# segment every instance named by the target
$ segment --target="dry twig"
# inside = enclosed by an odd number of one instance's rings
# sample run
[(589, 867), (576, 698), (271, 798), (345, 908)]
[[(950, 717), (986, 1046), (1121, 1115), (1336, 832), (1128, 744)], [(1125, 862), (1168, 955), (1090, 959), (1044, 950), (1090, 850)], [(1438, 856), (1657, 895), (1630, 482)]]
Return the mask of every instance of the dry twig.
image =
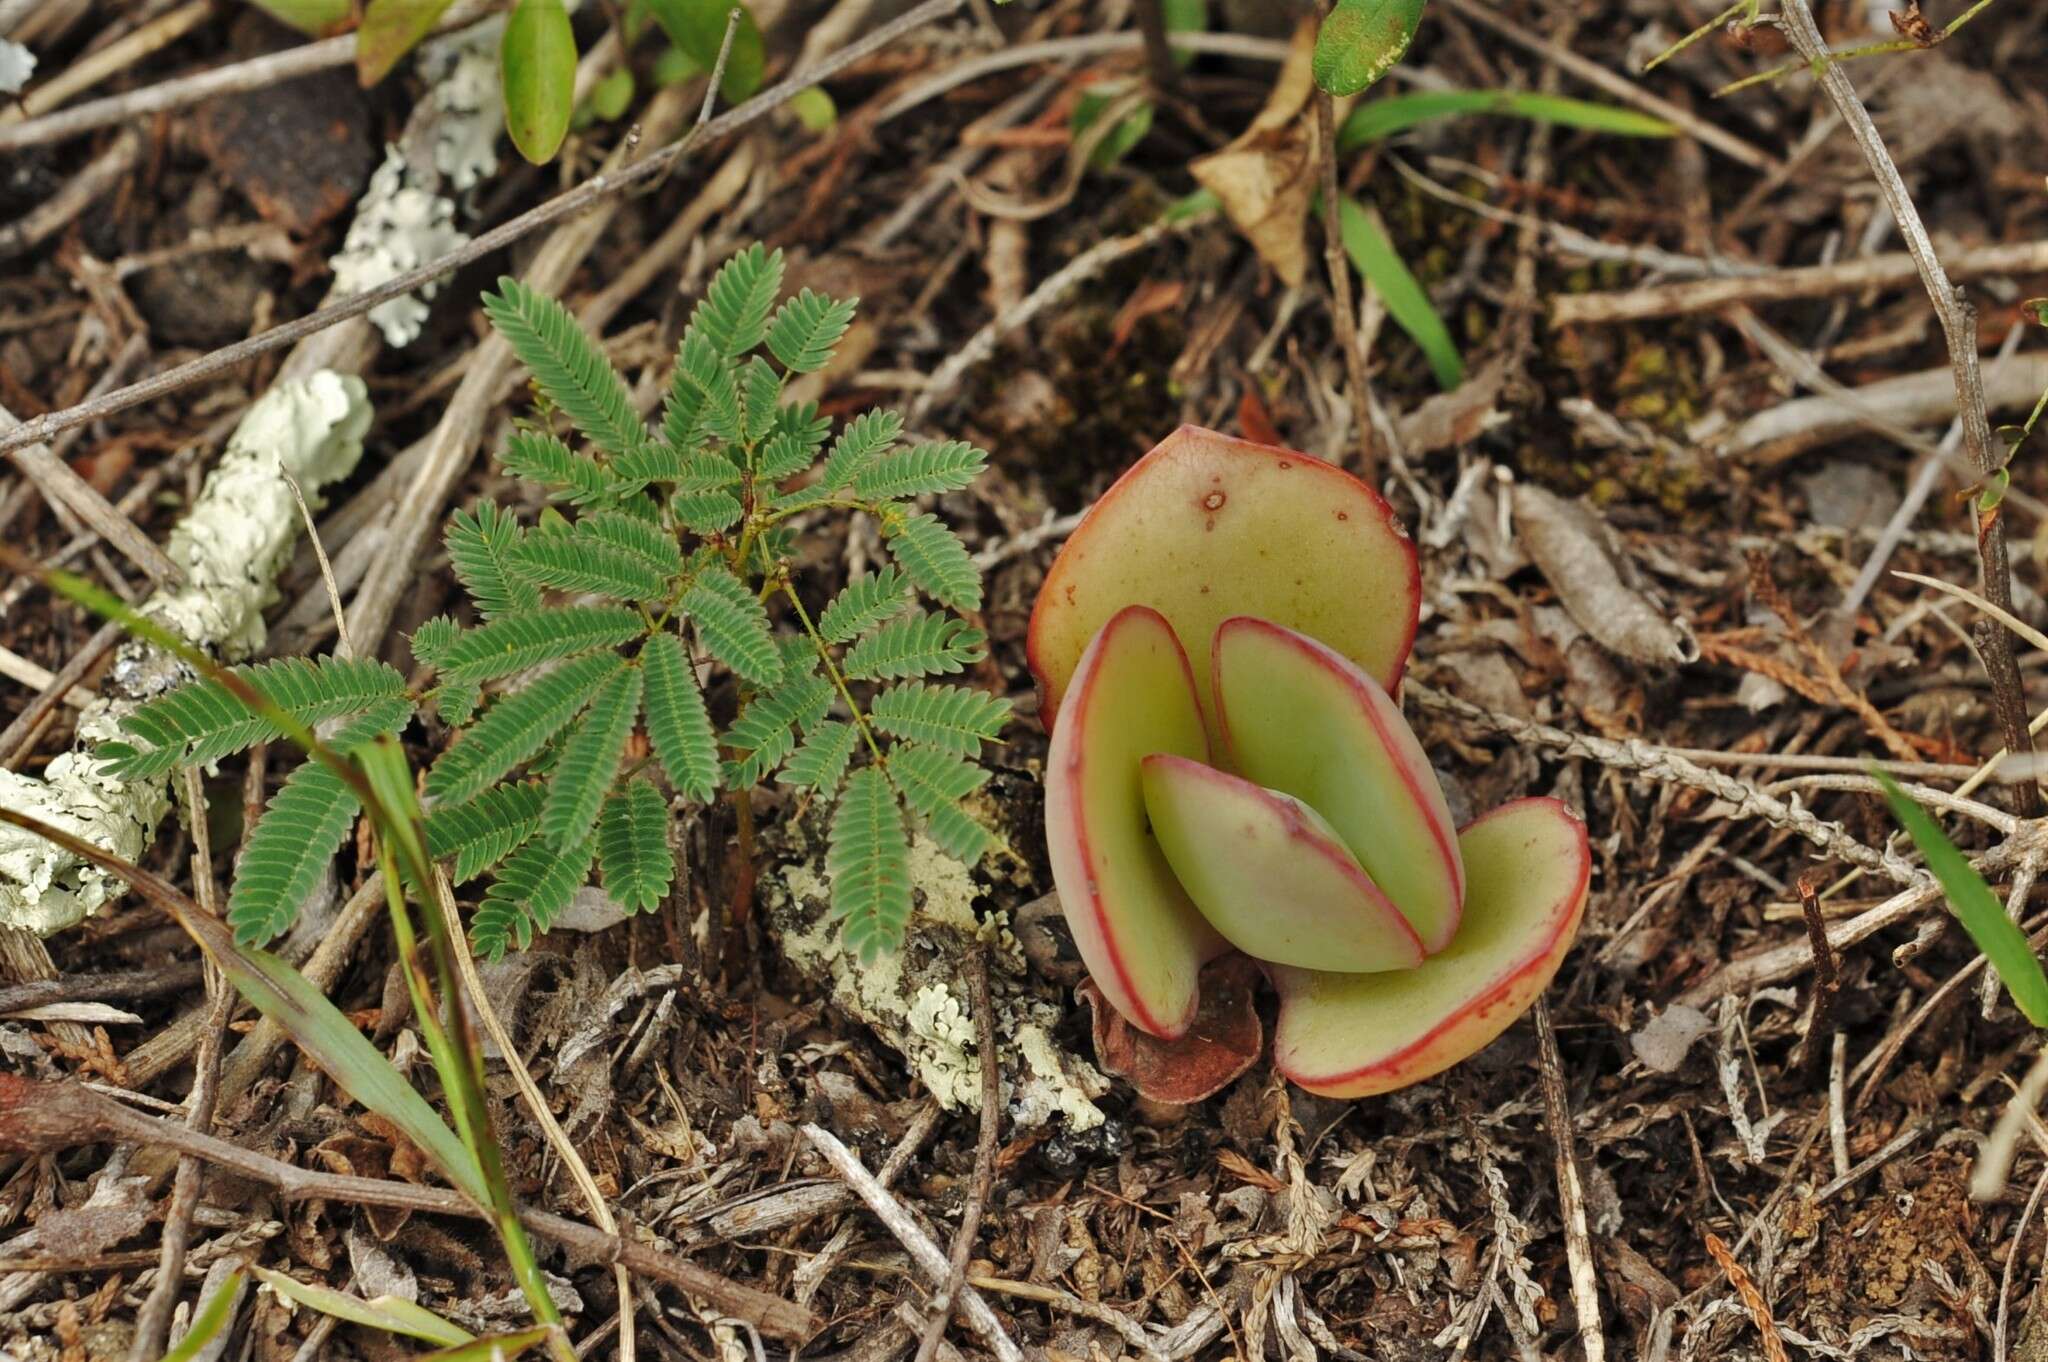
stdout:
[[(1811, 65), (1822, 88), (1849, 129), (1879, 185), (1936, 310), (1950, 354), (1957, 411), (1963, 422), (1964, 444), (1981, 477), (1989, 479), (2005, 462), (1994, 450), (1981, 375), (1975, 312), (1950, 282), (1910, 194), (1875, 125), (1840, 62), (1832, 60), (1805, 0), (1782, 0), (1779, 24), (1797, 51)], [(1984, 634), (1980, 641), (1992, 687), (1993, 707), (2010, 753), (2023, 754), (2033, 751), (2024, 693), (2020, 687), (2011, 634), (2000, 628)], [(1994, 604), (2010, 612), (2012, 599), (2004, 517), (1994, 509), (1980, 512), (1978, 534), (1984, 592)], [(2040, 812), (2039, 788), (2028, 783), (2019, 793), (2020, 811), (2030, 817)]]
[[(1760, 304), (1861, 292), (1870, 289), (1902, 286), (1916, 278), (1919, 266), (1911, 253), (1899, 252), (1725, 278), (1697, 279), (1609, 292), (1559, 294), (1550, 301), (1550, 322), (1555, 326), (1615, 323), (1710, 312), (1735, 304)], [(2032, 241), (1979, 247), (1952, 253), (1946, 266), (1952, 279), (1971, 279), (2003, 275), (2037, 274), (2048, 270), (2048, 242)]]
[[(346, 1205), (380, 1206), (482, 1220), (487, 1214), (458, 1192), (418, 1184), (309, 1170), (259, 1154), (199, 1131), (136, 1112), (76, 1082), (43, 1082), (0, 1072), (0, 1148), (36, 1154), (101, 1142), (137, 1144), (188, 1154), (271, 1187), (289, 1200), (323, 1199)], [(696, 1266), (647, 1243), (611, 1235), (546, 1211), (521, 1206), (518, 1218), (534, 1234), (602, 1262), (622, 1264), (634, 1273), (676, 1287), (777, 1339), (802, 1340), (814, 1333), (820, 1324), (808, 1311), (785, 1300)]]
[[(833, 1134), (814, 1124), (805, 1124), (801, 1131), (913, 1258), (920, 1271), (937, 1286), (949, 1281), (952, 1272), (947, 1258), (898, 1201)], [(981, 1295), (970, 1286), (962, 1285), (959, 1302), (967, 1319), (1001, 1362), (1023, 1362), (1023, 1354)]]
[(1561, 1218), (1565, 1233), (1571, 1290), (1584, 1362), (1605, 1362), (1605, 1346), (1596, 1269), (1588, 1226), (1584, 1191), (1577, 1160), (1575, 1134), (1553, 1023), (1545, 1000), (1539, 996), (1531, 1010), (1537, 1034), (1542, 1096), (1553, 1148)]

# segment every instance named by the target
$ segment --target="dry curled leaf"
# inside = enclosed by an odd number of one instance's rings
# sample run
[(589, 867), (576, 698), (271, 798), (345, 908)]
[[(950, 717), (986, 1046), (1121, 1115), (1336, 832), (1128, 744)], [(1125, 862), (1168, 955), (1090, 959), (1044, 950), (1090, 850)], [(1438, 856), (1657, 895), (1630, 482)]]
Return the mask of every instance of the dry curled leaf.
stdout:
[(1599, 643), (1614, 653), (1641, 663), (1665, 665), (1696, 659), (1699, 650), (1689, 630), (1625, 581), (1605, 525), (1588, 511), (1537, 486), (1518, 484), (1512, 501), (1519, 540), (1553, 587), (1569, 616)]
[(1299, 285), (1305, 277), (1309, 258), (1304, 229), (1318, 180), (1314, 121), (1302, 116), (1314, 89), (1311, 66), (1315, 34), (1314, 20), (1306, 20), (1296, 30), (1290, 51), (1264, 107), (1247, 130), (1224, 149), (1193, 161), (1188, 168), (1198, 182), (1215, 195), (1226, 214), (1286, 285)]
[(1142, 1097), (1165, 1104), (1186, 1105), (1205, 1100), (1244, 1073), (1262, 1054), (1264, 1036), (1254, 997), (1259, 968), (1245, 956), (1233, 954), (1212, 962), (1202, 970), (1199, 1012), (1187, 1033), (1175, 1041), (1162, 1040), (1133, 1028), (1104, 998), (1090, 979), (1077, 989), (1092, 1008), (1097, 1064), (1104, 1070), (1130, 1081)]

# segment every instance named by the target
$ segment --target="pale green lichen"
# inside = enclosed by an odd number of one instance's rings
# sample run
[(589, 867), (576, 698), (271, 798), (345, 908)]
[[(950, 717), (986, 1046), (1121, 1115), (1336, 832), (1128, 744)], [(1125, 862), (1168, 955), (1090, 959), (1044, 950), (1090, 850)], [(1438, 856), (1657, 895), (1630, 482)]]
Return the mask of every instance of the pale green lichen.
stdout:
[(972, 950), (989, 950), (1005, 1110), (1018, 1127), (1034, 1128), (1060, 1117), (1076, 1130), (1093, 1128), (1105, 1119), (1092, 1100), (1108, 1091), (1108, 1082), (1091, 1064), (1062, 1050), (1052, 1036), (1063, 1015), (1056, 993), (1023, 977), (1023, 956), (997, 914), (977, 915), (973, 902), (981, 890), (968, 868), (921, 835), (913, 840), (910, 868), (919, 903), (902, 949), (866, 962), (844, 948), (838, 925), (828, 910), (829, 887), (815, 862), (801, 858), (761, 883), (769, 925), (779, 932), (784, 955), (796, 968), (830, 987), (832, 1000), (898, 1052), (921, 1083), (949, 1110), (975, 1110), (979, 1106), (981, 1075), (977, 1031), (961, 967)]

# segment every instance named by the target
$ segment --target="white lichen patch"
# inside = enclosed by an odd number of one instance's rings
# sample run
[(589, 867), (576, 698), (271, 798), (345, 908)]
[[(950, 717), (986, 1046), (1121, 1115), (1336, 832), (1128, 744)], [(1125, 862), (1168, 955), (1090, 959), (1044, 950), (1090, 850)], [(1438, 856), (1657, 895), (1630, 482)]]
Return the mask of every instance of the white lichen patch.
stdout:
[[(410, 165), (396, 147), (391, 147), (359, 205), (342, 250), (330, 262), (334, 277), (333, 296), (344, 296), (372, 289), (415, 267), (444, 255), (470, 239), (454, 225), (454, 202), (414, 183)], [(418, 335), (429, 312), (426, 300), (439, 290), (439, 281), (429, 281), (419, 292), (385, 300), (367, 314), (391, 346), (404, 347)]]
[(37, 60), (33, 52), (21, 44), (0, 38), (0, 95), (19, 95), (36, 68)]
[[(341, 250), (330, 262), (334, 277), (330, 298), (363, 292), (466, 244), (468, 235), (455, 226), (456, 204), (444, 191), (464, 192), (495, 171), (502, 107), (496, 55), (497, 20), (426, 47), (420, 58), (421, 68), (434, 85), (409, 124), (402, 145), (391, 146), (361, 199)], [(440, 288), (436, 280), (413, 294), (386, 300), (367, 314), (391, 346), (404, 347), (418, 335), (428, 314), (427, 302)]]
[(449, 187), (459, 193), (471, 188), (496, 171), (499, 163), (498, 141), (503, 119), (502, 89), (498, 67), (498, 53), (504, 20), (496, 17), (463, 34), (425, 46), (420, 57), (420, 70), (433, 85), (429, 98), (438, 116), (432, 133), (434, 166)]
[(1052, 1036), (1063, 1016), (1059, 991), (1023, 976), (1020, 955), (1002, 924), (976, 914), (974, 902), (980, 890), (971, 871), (921, 835), (912, 841), (911, 872), (918, 903), (902, 949), (867, 963), (845, 949), (829, 907), (829, 890), (815, 857), (796, 850), (779, 875), (763, 875), (761, 890), (766, 919), (792, 966), (830, 990), (832, 1001), (900, 1053), (920, 1082), (949, 1110), (978, 1110), (982, 1086), (978, 1034), (966, 969), (974, 952), (988, 951), (1005, 1109), (1022, 1128), (1039, 1127), (1058, 1118), (1077, 1130), (1093, 1128), (1105, 1119), (1092, 1100), (1108, 1091), (1109, 1083), (1087, 1061), (1063, 1051)]
[[(167, 552), (186, 577), (182, 585), (149, 598), (141, 611), (226, 661), (251, 656), (264, 639), (263, 609), (276, 598), (275, 579), (295, 546), (302, 522), (287, 476), (318, 506), (318, 488), (347, 476), (358, 462), (371, 413), (363, 380), (325, 370), (275, 387), (249, 409), (191, 510), (173, 531)], [(109, 690), (78, 719), (76, 747), (52, 760), (40, 781), (0, 771), (0, 803), (61, 827), (127, 860), (138, 859), (169, 806), (165, 779), (119, 781), (103, 774), (90, 749), (116, 733), (120, 719), (139, 704), (188, 678), (188, 671), (173, 657), (147, 645), (129, 644), (117, 655)], [(119, 887), (99, 870), (22, 831), (0, 827), (0, 922), (46, 934), (74, 925), (116, 893)]]

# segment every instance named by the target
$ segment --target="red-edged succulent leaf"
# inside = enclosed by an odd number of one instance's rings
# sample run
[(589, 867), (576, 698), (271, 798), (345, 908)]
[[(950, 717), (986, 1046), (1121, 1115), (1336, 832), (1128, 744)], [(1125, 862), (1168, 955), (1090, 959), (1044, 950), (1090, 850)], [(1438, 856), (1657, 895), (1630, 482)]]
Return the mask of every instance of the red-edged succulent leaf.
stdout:
[(1243, 955), (1227, 954), (1201, 970), (1199, 1011), (1187, 1031), (1177, 1039), (1160, 1039), (1134, 1027), (1107, 1002), (1093, 981), (1085, 981), (1078, 990), (1091, 1006), (1097, 1063), (1107, 1072), (1130, 1081), (1143, 1098), (1182, 1106), (1207, 1099), (1241, 1075), (1258, 1059), (1263, 1049), (1264, 1036), (1255, 1001), (1258, 967)]
[(1185, 891), (1213, 927), (1230, 943), (1256, 960), (1327, 970), (1362, 972), (1414, 968), (1424, 957), (1415, 931), (1315, 810), (1295, 798), (1182, 757), (1160, 754), (1143, 761), (1143, 791), (1154, 834)]
[(1458, 930), (1466, 883), (1453, 821), (1434, 770), (1396, 704), (1375, 678), (1338, 652), (1315, 639), (1262, 619), (1236, 617), (1221, 622), (1212, 647), (1213, 689), (1230, 762), (1248, 781), (1298, 798), (1324, 819), (1386, 897), (1403, 912), (1427, 952), (1442, 950)]
[(1160, 752), (1207, 760), (1208, 743), (1189, 662), (1164, 617), (1144, 606), (1129, 606), (1107, 621), (1083, 654), (1073, 677), (1071, 713), (1055, 734), (1047, 759), (1045, 809), (1049, 856), (1061, 903), (1084, 963), (1112, 1006), (1135, 1027), (1168, 1039), (1185, 1033), (1195, 1017), (1199, 967), (1227, 948), (1186, 896), (1148, 826), (1139, 766), (1143, 758)]
[(1041, 719), (1051, 729), (1085, 647), (1109, 618), (1128, 604), (1146, 604), (1163, 615), (1189, 650), (1206, 714), (1210, 673), (1206, 654), (1217, 623), (1235, 614), (1261, 617), (1323, 640), (1391, 689), (1396, 686), (1413, 641), (1420, 603), (1420, 579), (1414, 550), (1382, 498), (1358, 479), (1313, 457), (1186, 425), (1137, 462), (1095, 505), (1058, 555), (1036, 600), (1027, 651), (1042, 696)]
[(1563, 804), (1551, 799), (1525, 799), (1507, 805), (1465, 827), (1459, 838), (1469, 879), (1463, 924), (1451, 946), (1410, 971), (1383, 974), (1336, 974), (1278, 965), (1268, 970), (1282, 998), (1273, 1049), (1280, 1073), (1311, 1092), (1334, 1097), (1360, 1097), (1397, 1089), (1435, 1075), (1489, 1044), (1529, 1007), (1554, 975), (1575, 935), (1585, 903), (1590, 867), (1585, 827)]

